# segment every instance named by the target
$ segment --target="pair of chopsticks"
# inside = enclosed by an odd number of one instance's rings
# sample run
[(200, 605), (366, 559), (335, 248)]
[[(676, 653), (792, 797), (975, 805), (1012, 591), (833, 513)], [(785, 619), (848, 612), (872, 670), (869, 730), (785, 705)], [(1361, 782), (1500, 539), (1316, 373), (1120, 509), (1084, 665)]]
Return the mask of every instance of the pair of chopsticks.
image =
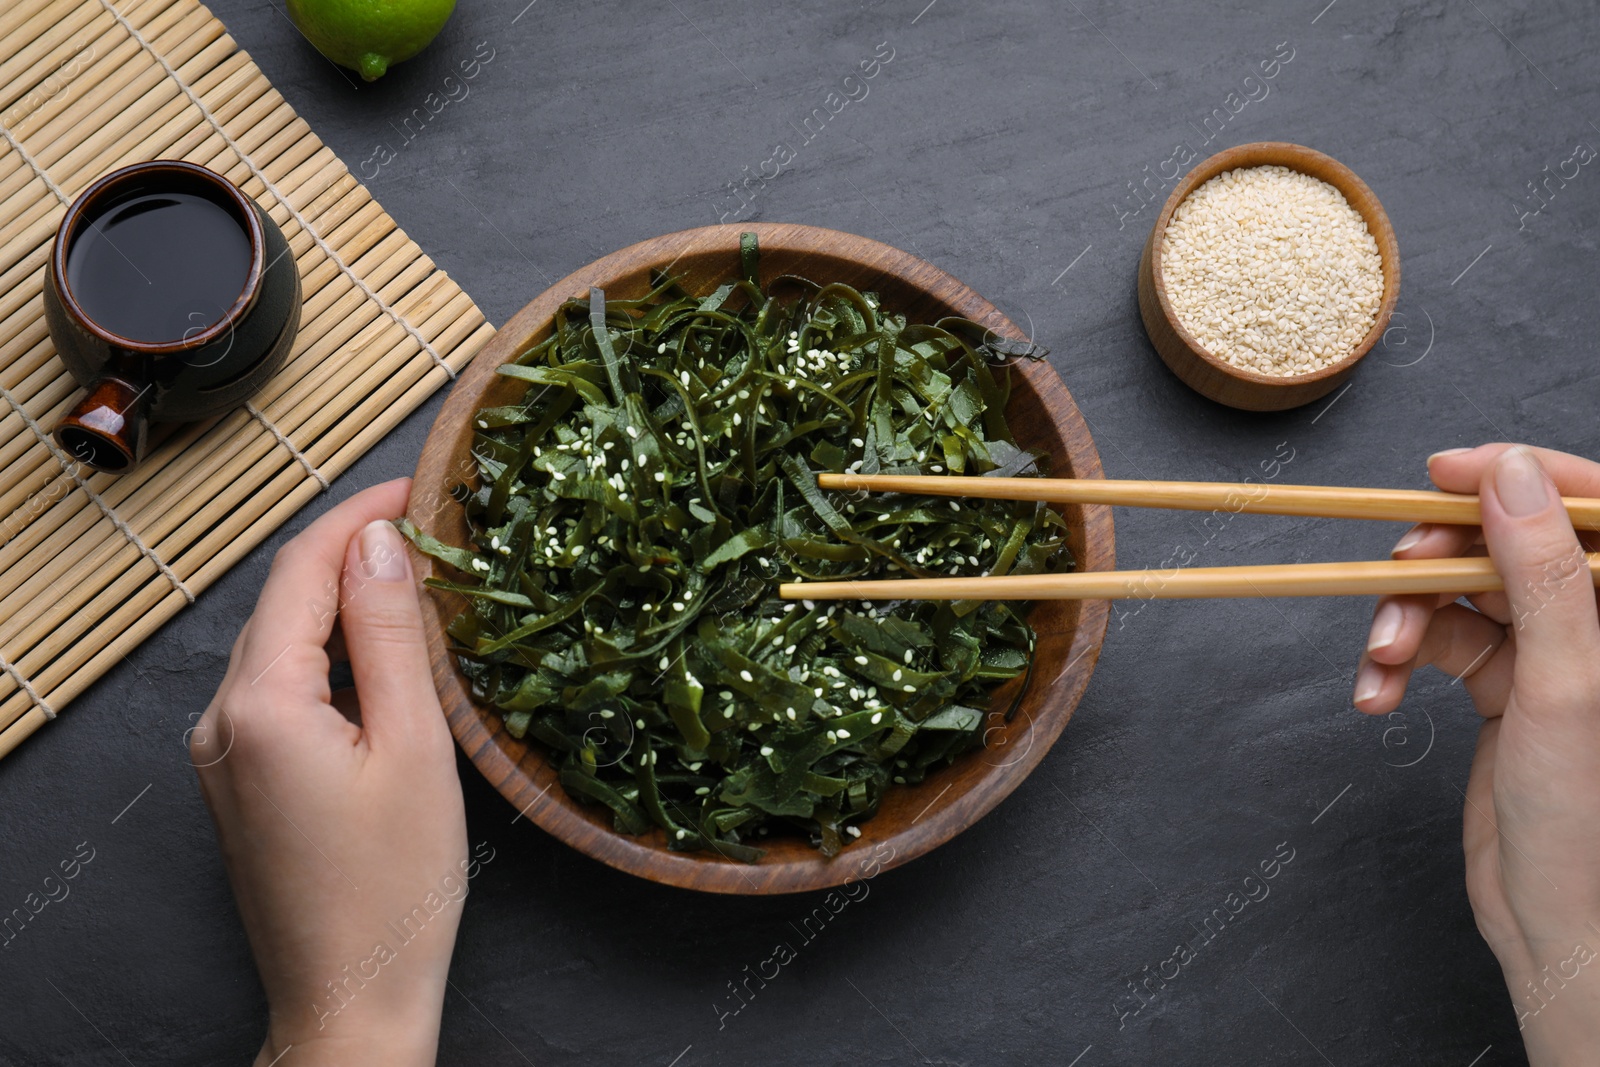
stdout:
[[(891, 580), (785, 583), (779, 588), (782, 599), (935, 600), (1146, 599), (1454, 593), (1484, 593), (1504, 588), (1488, 557), (1436, 559), (1399, 560)], [(834, 490), (1285, 515), (1475, 525), (1482, 519), (1478, 497), (1429, 491), (1310, 486), (1153, 481), (837, 474), (819, 474), (819, 487)], [(1575, 529), (1600, 530), (1600, 498), (1562, 498)], [(1600, 582), (1600, 553), (1586, 554), (1592, 580)]]

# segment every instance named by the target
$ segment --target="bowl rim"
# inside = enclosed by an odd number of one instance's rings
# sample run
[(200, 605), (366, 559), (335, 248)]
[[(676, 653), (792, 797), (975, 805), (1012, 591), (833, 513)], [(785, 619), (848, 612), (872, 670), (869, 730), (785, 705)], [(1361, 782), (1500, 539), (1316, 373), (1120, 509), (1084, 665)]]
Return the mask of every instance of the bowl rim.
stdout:
[[(1179, 339), (1200, 359), (1230, 377), (1254, 384), (1280, 387), (1309, 385), (1347, 372), (1369, 352), (1386, 330), (1398, 300), (1401, 268), (1397, 239), (1391, 222), (1376, 193), (1351, 169), (1326, 153), (1293, 142), (1263, 141), (1243, 144), (1218, 151), (1194, 166), (1172, 190), (1155, 221), (1149, 240), (1151, 281), (1164, 317)], [(1162, 267), (1162, 248), (1165, 231), (1176, 208), (1195, 188), (1224, 171), (1276, 164), (1306, 174), (1302, 164), (1310, 159), (1328, 170), (1328, 175), (1310, 175), (1335, 186), (1366, 223), (1378, 246), (1384, 277), (1384, 287), (1377, 315), (1371, 328), (1352, 352), (1335, 363), (1311, 372), (1292, 375), (1270, 375), (1237, 366), (1211, 353), (1183, 324), (1169, 300)], [(1372, 206), (1372, 217), (1354, 203), (1351, 189), (1365, 194)]]
[[(744, 864), (708, 853), (673, 852), (652, 843), (659, 829), (635, 838), (597, 825), (576, 811), (577, 801), (554, 792), (555, 776), (538, 790), (524, 762), (551, 767), (540, 747), (529, 743), (517, 760), (507, 753), (486, 718), (498, 714), (474, 702), (444, 638), (445, 599), (421, 584), (435, 564), (411, 547), (410, 554), (420, 590), (435, 682), (455, 740), (480, 773), (525, 817), (571, 847), (618, 870), (679, 888), (738, 895), (767, 895), (827, 889), (864, 877), (858, 857), (876, 873), (922, 856), (978, 821), (1020, 785), (1058, 738), (1088, 687), (1109, 622), (1109, 601), (1083, 601), (1058, 678), (1035, 685), (1064, 686), (1046, 710), (1028, 721), (1028, 750), (973, 782), (934, 811), (880, 838), (875, 851), (847, 848), (831, 860), (818, 853), (795, 859)], [(737, 264), (740, 233), (755, 232), (767, 263), (770, 251), (847, 257), (887, 274), (1007, 336), (1023, 337), (1023, 331), (977, 293), (946, 272), (887, 244), (825, 228), (783, 223), (748, 223), (699, 227), (648, 239), (601, 257), (545, 289), (484, 344), (455, 385), (431, 427), (414, 478), (406, 515), (424, 530), (451, 503), (443, 483), (452, 470), (463, 471), (460, 443), (471, 439), (471, 419), (503, 365), (548, 326), (561, 302), (644, 267), (669, 265), (690, 253), (726, 252), (730, 270)], [(1047, 406), (1062, 437), (1078, 442), (1071, 453), (1075, 476), (1104, 477), (1088, 426), (1056, 371), (1047, 363), (1025, 361), (1014, 366)], [(1086, 569), (1114, 569), (1112, 514), (1106, 505), (1082, 506)], [(895, 845), (885, 857), (883, 844)]]

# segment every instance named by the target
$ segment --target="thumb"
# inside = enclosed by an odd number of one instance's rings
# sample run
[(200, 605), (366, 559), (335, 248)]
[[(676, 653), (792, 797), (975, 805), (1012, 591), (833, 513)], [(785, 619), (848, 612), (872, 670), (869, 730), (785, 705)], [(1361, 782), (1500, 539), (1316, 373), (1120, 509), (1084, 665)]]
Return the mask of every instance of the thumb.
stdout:
[(434, 686), (418, 596), (405, 546), (391, 522), (377, 519), (363, 526), (347, 548), (343, 576), (340, 620), (362, 714), (362, 731), (380, 739), (387, 734), (401, 739), (427, 737), (443, 730), (444, 720)]
[[(1534, 454), (1519, 446), (1507, 449), (1484, 473), (1480, 486), (1483, 529), (1490, 556), (1504, 581), (1512, 617), (1511, 627), (1516, 639), (1515, 687), (1554, 697), (1570, 688), (1567, 680), (1600, 664), (1600, 621), (1597, 617), (1594, 583), (1587, 560), (1557, 490)], [(1544, 706), (1545, 699), (1534, 699), (1533, 706)]]

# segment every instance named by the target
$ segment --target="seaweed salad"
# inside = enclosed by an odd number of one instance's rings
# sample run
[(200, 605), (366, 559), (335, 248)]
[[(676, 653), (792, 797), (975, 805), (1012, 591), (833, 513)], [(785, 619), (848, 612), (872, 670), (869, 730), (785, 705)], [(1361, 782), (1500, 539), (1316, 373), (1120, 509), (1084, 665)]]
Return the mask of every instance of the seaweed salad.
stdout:
[(823, 493), (815, 472), (1038, 475), (1040, 459), (1015, 445), (1005, 419), (1011, 360), (1043, 357), (1037, 346), (1004, 340), (965, 318), (915, 325), (883, 308), (874, 293), (784, 275), (761, 289), (755, 237), (743, 235), (737, 279), (699, 296), (657, 272), (642, 299), (610, 300), (599, 289), (558, 309), (551, 334), (497, 370), (526, 388), (519, 401), (475, 414), (475, 484), (454, 487), (473, 537), (470, 548), (449, 546), (402, 522), (417, 547), (460, 573), (459, 580), (427, 579), (469, 602), (447, 629), (476, 699), (499, 710), (509, 733), (545, 746), (569, 795), (610, 808), (616, 830), (635, 835), (660, 826), (673, 850), (708, 850), (753, 863), (768, 832), (796, 830), (833, 856), (877, 810), (887, 789), (913, 783), (982, 743), (992, 688), (1030, 669), (1034, 640), (1022, 606), (1003, 602), (782, 602), (779, 582), (1039, 572), (1071, 567), (1061, 515), (1039, 503)]

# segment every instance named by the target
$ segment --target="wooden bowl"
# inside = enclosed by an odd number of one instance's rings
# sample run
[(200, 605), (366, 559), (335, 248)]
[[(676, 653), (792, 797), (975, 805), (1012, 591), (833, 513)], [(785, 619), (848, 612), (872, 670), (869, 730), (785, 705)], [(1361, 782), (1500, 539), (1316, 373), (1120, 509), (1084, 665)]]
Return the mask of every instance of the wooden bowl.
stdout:
[[(1378, 198), (1354, 172), (1327, 155), (1306, 147), (1286, 142), (1258, 142), (1227, 149), (1200, 162), (1171, 192), (1146, 241), (1139, 266), (1137, 299), (1149, 339), (1168, 367), (1187, 384), (1212, 400), (1237, 408), (1256, 411), (1276, 411), (1300, 406), (1323, 396), (1340, 386), (1383, 334), (1398, 300), (1401, 272), (1400, 258), (1394, 230)], [(1376, 321), (1358, 346), (1342, 360), (1313, 372), (1290, 376), (1273, 376), (1239, 368), (1209, 353), (1180, 323), (1169, 300), (1162, 269), (1161, 246), (1166, 227), (1178, 205), (1199, 185), (1224, 171), (1263, 165), (1280, 165), (1325, 181), (1337, 188), (1364, 220), (1376, 241), (1384, 275), (1382, 299)]]
[[(965, 755), (921, 784), (888, 789), (878, 815), (861, 824), (862, 836), (829, 861), (797, 835), (759, 838), (768, 855), (756, 865), (729, 861), (712, 853), (671, 852), (660, 829), (635, 837), (613, 831), (609, 809), (572, 800), (541, 748), (509, 736), (497, 711), (474, 703), (443, 628), (465, 605), (459, 596), (425, 588), (422, 597), (434, 678), (455, 739), (483, 775), (527, 818), (586, 855), (646, 879), (691, 889), (734, 894), (774, 894), (832, 887), (861, 876), (869, 856), (874, 873), (921, 856), (980, 819), (1020, 784), (1058, 737), (1087, 686), (1107, 628), (1108, 606), (1104, 601), (1042, 603), (1029, 618), (1039, 635), (1034, 680), (1011, 724), (992, 711), (986, 747)], [(693, 292), (707, 292), (736, 275), (740, 232), (758, 234), (762, 282), (788, 272), (878, 292), (885, 308), (923, 322), (947, 315), (963, 315), (1014, 339), (1024, 335), (993, 306), (945, 272), (890, 246), (836, 231), (796, 225), (755, 223), (706, 227), (655, 238), (610, 254), (558, 282), (512, 318), (476, 356), (447, 399), (428, 437), (415, 476), (407, 514), (420, 528), (448, 543), (465, 546), (469, 535), (462, 510), (448, 494), (450, 486), (476, 478), (469, 454), (473, 416), (482, 406), (508, 403), (525, 385), (494, 373), (497, 367), (549, 334), (556, 307), (598, 285), (615, 299), (643, 296), (651, 268), (670, 269)], [(1008, 416), (1019, 443), (1049, 454), (1054, 473), (1075, 477), (1102, 477), (1101, 464), (1085, 423), (1057, 374), (1048, 364), (1023, 361), (1015, 367)], [(1061, 509), (1071, 529), (1070, 548), (1081, 569), (1108, 570), (1114, 566), (1110, 507), (1069, 505)], [(998, 691), (992, 708), (1007, 708), (1020, 678)], [(419, 580), (434, 571), (434, 561), (412, 552)]]

